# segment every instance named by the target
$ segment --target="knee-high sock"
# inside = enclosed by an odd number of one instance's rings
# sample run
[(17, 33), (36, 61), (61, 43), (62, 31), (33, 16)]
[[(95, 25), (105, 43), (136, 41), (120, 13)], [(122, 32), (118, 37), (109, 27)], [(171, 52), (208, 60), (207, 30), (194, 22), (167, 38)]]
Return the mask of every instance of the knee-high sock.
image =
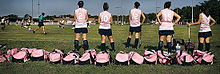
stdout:
[(203, 48), (203, 43), (199, 43), (198, 48), (198, 50), (201, 50), (202, 52)]
[(110, 43), (110, 44), (112, 48), (112, 50), (115, 50), (114, 42)]
[(101, 51), (106, 51), (106, 44), (105, 43), (101, 43)]
[(158, 50), (162, 50), (163, 45), (163, 41), (159, 41), (158, 44)]
[(84, 50), (88, 50), (89, 46), (88, 44), (88, 40), (83, 40), (83, 46)]
[(209, 51), (210, 49), (210, 43), (205, 43), (205, 47), (206, 51)]
[(134, 48), (137, 48), (139, 40), (139, 38), (137, 38), (136, 37), (135, 42)]
[(78, 46), (79, 48), (79, 40), (75, 40), (74, 43), (74, 48), (77, 50), (79, 50)]
[(129, 47), (131, 39), (131, 38), (128, 37), (126, 45), (126, 47)]
[(168, 48), (168, 52), (171, 53), (172, 51), (172, 47), (171, 42), (167, 42)]

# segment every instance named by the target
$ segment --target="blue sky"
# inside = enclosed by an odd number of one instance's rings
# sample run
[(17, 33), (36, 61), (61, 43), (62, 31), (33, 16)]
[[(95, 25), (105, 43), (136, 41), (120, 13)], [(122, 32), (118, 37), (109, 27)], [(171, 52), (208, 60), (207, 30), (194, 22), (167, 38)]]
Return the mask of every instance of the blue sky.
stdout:
[[(132, 4), (136, 1), (139, 1), (141, 4), (140, 8), (144, 13), (148, 13), (155, 12), (155, 0), (84, 0), (84, 8), (86, 8), (91, 15), (97, 15), (104, 10), (101, 9), (104, 2), (108, 2), (110, 7), (109, 12), (113, 14), (114, 15), (118, 15), (122, 14), (122, 10), (125, 16), (126, 15), (128, 14), (130, 9), (132, 9), (134, 5)], [(69, 14), (73, 14), (74, 10), (78, 8), (77, 3), (80, 0), (40, 0), (40, 13), (45, 11), (46, 15), (56, 15)], [(19, 16), (23, 16), (26, 14), (30, 14), (31, 16), (31, 5), (32, 0), (1, 0), (0, 5), (0, 16), (2, 16), (10, 14), (15, 14)], [(163, 8), (163, 4), (167, 1), (171, 1), (172, 3), (171, 9), (178, 7), (181, 8), (184, 6), (188, 6), (192, 4), (192, 0), (156, 0), (158, 1), (157, 3), (160, 8), (157, 10), (161, 10)], [(39, 0), (34, 0), (34, 17), (38, 16), (37, 15), (37, 1)], [(194, 4), (200, 4), (201, 2), (208, 1), (206, 0), (194, 0)], [(115, 8), (117, 7), (121, 7), (122, 5), (122, 1), (123, 1), (123, 9), (119, 8)]]

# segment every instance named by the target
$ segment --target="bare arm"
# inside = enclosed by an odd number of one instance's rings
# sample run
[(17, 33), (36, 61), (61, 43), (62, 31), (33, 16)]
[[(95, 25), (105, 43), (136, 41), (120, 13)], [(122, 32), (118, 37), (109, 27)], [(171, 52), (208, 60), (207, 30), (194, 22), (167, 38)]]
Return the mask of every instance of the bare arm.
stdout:
[(146, 18), (144, 14), (143, 13), (142, 11), (141, 14), (143, 18), (141, 25), (141, 27), (144, 23)]
[(88, 13), (87, 11), (86, 20), (87, 22), (88, 20)]
[(113, 22), (113, 17), (111, 15), (111, 23), (110, 23), (112, 26)]
[(202, 15), (200, 13), (199, 18), (199, 20), (198, 21), (194, 23), (188, 24), (188, 26), (195, 25), (196, 25), (200, 24), (202, 19)]
[(179, 22), (179, 21), (181, 18), (178, 14), (174, 12), (174, 16), (178, 19), (174, 22), (174, 25)]
[(74, 17), (73, 21), (76, 21), (76, 15), (74, 11)]
[(98, 24), (100, 24), (101, 18), (100, 20), (100, 16), (98, 16)]
[(162, 14), (161, 10), (156, 16), (157, 20), (158, 20), (159, 24), (163, 24), (162, 23), (160, 19), (160, 17)]
[(129, 22), (130, 24), (131, 17), (131, 13), (129, 11)]
[(211, 16), (210, 20), (213, 21), (210, 25), (211, 26), (213, 26), (216, 22)]

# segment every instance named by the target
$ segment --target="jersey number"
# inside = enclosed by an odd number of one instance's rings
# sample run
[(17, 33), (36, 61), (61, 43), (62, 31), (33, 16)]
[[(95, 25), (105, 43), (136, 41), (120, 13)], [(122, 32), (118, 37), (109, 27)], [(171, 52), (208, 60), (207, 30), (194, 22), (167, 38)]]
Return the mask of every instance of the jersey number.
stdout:
[(104, 22), (108, 22), (109, 19), (107, 15), (103, 16), (105, 15), (102, 15), (102, 19)]
[(166, 14), (168, 15), (164, 15), (164, 21), (172, 21), (172, 18), (170, 13)]
[(80, 20), (84, 19), (82, 17), (82, 13), (79, 13), (78, 19)]
[(138, 14), (137, 13), (133, 13), (132, 15), (132, 19), (137, 20), (138, 18)]

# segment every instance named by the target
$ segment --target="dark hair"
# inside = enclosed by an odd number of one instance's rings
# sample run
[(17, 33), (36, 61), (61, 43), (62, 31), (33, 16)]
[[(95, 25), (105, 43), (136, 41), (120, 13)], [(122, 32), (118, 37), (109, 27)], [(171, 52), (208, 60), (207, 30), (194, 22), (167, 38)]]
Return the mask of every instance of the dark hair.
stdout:
[(42, 13), (43, 17), (45, 14), (46, 13)]
[(103, 6), (104, 11), (105, 10), (108, 10), (109, 8), (109, 6), (107, 2), (105, 2)]
[(164, 7), (165, 8), (170, 8), (171, 4), (171, 2), (169, 1), (167, 2), (165, 2)]
[(204, 13), (207, 17), (209, 14), (206, 8), (202, 6), (199, 7), (201, 13)]
[(140, 4), (139, 2), (135, 2), (135, 4), (134, 2), (135, 8), (139, 8)]
[(84, 3), (83, 1), (79, 1), (78, 4), (79, 8), (83, 7)]

